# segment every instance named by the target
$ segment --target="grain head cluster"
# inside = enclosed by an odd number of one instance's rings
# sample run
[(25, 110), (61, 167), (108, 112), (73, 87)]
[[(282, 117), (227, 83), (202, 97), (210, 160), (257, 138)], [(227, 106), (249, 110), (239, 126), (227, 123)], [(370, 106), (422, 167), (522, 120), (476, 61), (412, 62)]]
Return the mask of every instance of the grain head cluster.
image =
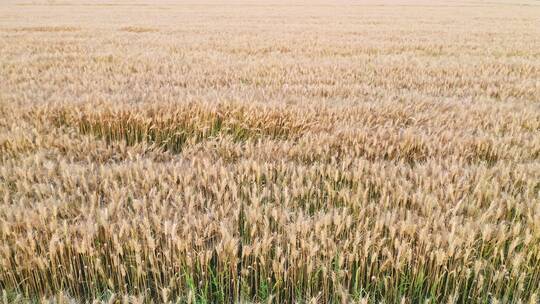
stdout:
[(540, 3), (531, 0), (471, 1), (254, 1), (21, 1), (0, 2), (0, 303), (294, 303), (538, 303), (540, 296)]

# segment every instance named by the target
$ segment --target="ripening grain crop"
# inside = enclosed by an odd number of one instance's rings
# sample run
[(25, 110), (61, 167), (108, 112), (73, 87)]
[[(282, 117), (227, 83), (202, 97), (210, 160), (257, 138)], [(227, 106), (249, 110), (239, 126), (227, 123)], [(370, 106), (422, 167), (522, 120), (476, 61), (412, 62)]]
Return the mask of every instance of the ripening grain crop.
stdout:
[(532, 303), (540, 300), (540, 2), (531, 0), (471, 1), (376, 0), (356, 1), (182, 1), (6, 0), (0, 4), (0, 303)]

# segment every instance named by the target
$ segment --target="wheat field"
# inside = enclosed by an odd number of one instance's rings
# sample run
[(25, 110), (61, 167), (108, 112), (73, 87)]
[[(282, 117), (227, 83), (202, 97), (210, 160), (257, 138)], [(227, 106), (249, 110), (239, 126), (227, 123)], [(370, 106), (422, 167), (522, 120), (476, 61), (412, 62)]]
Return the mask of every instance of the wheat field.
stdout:
[(0, 0), (0, 303), (540, 303), (540, 2), (532, 0), (498, 1), (375, 1), (182, 1)]

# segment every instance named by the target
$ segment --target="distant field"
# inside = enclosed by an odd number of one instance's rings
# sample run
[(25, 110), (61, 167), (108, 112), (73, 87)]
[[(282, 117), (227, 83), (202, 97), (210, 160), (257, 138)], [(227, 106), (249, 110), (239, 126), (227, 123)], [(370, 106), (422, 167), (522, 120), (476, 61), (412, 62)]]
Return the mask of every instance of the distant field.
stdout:
[(121, 1), (10, 1), (0, 1), (0, 303), (48, 302), (169, 303), (539, 303), (540, 295), (540, 1)]

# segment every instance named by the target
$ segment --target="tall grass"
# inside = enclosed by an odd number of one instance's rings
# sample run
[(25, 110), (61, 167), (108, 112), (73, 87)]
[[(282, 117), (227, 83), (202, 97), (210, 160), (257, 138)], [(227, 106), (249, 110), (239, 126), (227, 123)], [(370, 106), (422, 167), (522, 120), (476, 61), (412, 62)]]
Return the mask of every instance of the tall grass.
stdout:
[(6, 7), (0, 18), (0, 80), (0, 298), (2, 303), (46, 302), (51, 303), (239, 303), (537, 303), (540, 290), (540, 108), (538, 49), (537, 6), (486, 3), (422, 4), (387, 6), (372, 3), (338, 6), (327, 2), (297, 5), (269, 2), (279, 14), (258, 3), (233, 5), (172, 3), (152, 4), (108, 3), (106, 15), (102, 4), (73, 2), (47, 10), (33, 4)]

